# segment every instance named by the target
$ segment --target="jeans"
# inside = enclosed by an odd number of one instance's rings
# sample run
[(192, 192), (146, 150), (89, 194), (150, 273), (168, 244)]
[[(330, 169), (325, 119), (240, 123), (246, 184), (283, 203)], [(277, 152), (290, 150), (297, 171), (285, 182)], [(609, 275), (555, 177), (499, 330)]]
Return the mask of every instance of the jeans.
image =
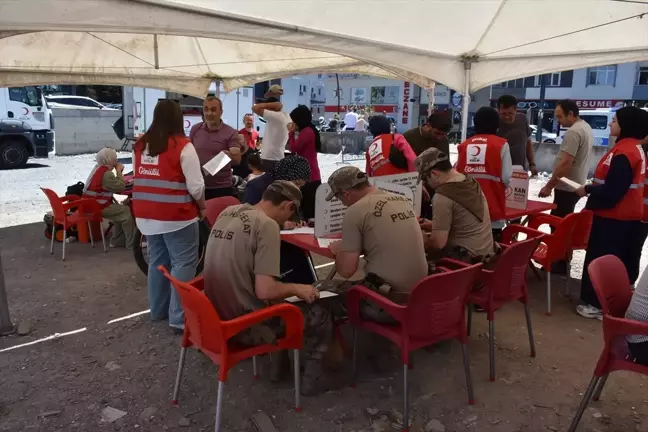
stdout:
[(165, 266), (172, 276), (183, 282), (187, 282), (195, 277), (198, 258), (199, 232), (198, 223), (196, 222), (179, 230), (162, 234), (146, 236), (149, 256), (148, 279), (148, 291), (151, 320), (156, 321), (168, 318), (170, 326), (177, 328), (184, 328), (184, 314), (179, 295), (169, 282), (157, 268), (160, 264)]

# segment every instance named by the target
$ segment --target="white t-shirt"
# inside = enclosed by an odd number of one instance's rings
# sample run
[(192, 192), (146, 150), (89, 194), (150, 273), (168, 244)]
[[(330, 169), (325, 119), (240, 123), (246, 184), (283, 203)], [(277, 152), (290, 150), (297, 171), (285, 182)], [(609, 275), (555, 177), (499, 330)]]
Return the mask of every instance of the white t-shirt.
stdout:
[(354, 130), (359, 131), (365, 131), (367, 126), (367, 122), (363, 118), (359, 118), (356, 123), (355, 128)]
[(265, 109), (262, 118), (266, 121), (266, 125), (260, 154), (262, 159), (277, 161), (283, 159), (285, 149), (288, 139), (288, 131), (287, 126), (291, 121), (290, 117), (285, 113), (272, 111)]
[(346, 130), (354, 130), (356, 126), (356, 123), (358, 118), (358, 114), (354, 112), (349, 112), (345, 115), (344, 119), (345, 127)]

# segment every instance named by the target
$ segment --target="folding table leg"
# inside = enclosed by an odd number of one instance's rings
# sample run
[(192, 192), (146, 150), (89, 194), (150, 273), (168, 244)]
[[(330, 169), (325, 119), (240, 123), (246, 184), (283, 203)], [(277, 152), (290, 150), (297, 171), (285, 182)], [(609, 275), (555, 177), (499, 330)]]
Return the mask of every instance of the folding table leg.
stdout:
[(295, 390), (295, 408), (297, 412), (301, 412), (300, 390), (301, 392), (300, 379), (300, 374), (301, 376), (300, 367), (300, 354), (298, 349), (293, 350), (294, 360), (294, 368)]
[(93, 248), (95, 247), (93, 235), (91, 223), (88, 219), (87, 225), (88, 225), (89, 234), (91, 243), (91, 245)]
[(536, 357), (536, 353), (535, 344), (532, 325), (529, 307), (528, 303), (524, 303), (525, 313), (530, 346), (530, 356), (534, 358)]
[(472, 304), (468, 304), (467, 306), (468, 310), (467, 325), (467, 336), (470, 336), (471, 334), (472, 320), (472, 316), (474, 307)]
[(600, 379), (599, 377), (594, 376), (592, 379), (586, 392), (577, 411), (569, 429), (568, 432), (575, 432), (578, 426), (583, 414), (596, 387)]
[(593, 401), (598, 401), (609, 376), (609, 374), (605, 374), (607, 375), (602, 376), (600, 381), (593, 396)]
[(218, 390), (216, 410), (215, 423), (215, 432), (220, 432), (221, 419), (222, 405), (223, 394), (224, 386), (224, 382), (220, 381), (219, 380)]
[(352, 352), (352, 382), (351, 387), (355, 387), (357, 380), (357, 328), (353, 326), (352, 342), (353, 346), (352, 347), (353, 351)]
[(54, 242), (55, 238), (55, 223), (53, 222), (52, 230), (51, 234), (50, 251), (50, 255), (53, 255)]
[(257, 361), (257, 356), (253, 356), (252, 358), (253, 368), (253, 377), (255, 380), (258, 379), (259, 375), (258, 376)]
[(462, 354), (465, 372), (466, 383), (469, 397), (469, 405), (473, 405), (474, 401), (474, 394), (469, 359), (467, 344), (462, 344)]
[(173, 394), (172, 403), (174, 405), (178, 405), (178, 400), (179, 392), (184, 365), (187, 351), (187, 347), (181, 347), (180, 356), (176, 377)]
[(316, 271), (312, 257), (310, 253), (311, 252), (306, 251), (305, 253), (308, 261), (309, 262), (309, 266), (314, 279), (316, 282), (318, 279), (317, 273)]
[(62, 261), (65, 261), (66, 240), (66, 229), (64, 226), (63, 235), (62, 254)]
[(102, 241), (104, 252), (105, 253), (107, 253), (107, 249), (106, 246), (104, 230), (102, 228), (101, 230), (101, 235)]

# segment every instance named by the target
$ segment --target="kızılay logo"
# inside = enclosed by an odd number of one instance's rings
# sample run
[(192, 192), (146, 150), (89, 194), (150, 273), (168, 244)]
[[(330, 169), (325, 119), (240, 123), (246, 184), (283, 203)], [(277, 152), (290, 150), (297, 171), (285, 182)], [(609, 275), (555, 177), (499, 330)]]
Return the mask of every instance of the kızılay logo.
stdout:
[(24, 107), (22, 108), (23, 112), (24, 110), (23, 115), (28, 115), (30, 112), (28, 108)]

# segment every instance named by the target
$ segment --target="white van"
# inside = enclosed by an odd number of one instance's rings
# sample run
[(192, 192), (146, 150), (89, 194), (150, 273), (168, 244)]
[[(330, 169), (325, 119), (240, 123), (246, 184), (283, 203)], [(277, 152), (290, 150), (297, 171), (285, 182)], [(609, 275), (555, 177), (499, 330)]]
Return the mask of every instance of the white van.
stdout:
[[(592, 128), (594, 140), (593, 146), (610, 146), (614, 144), (615, 137), (610, 137), (610, 126), (616, 110), (604, 109), (598, 109), (594, 110), (580, 110), (579, 114), (582, 120), (586, 121), (590, 126)], [(560, 136), (557, 140), (557, 144), (562, 142), (562, 137), (567, 129), (561, 126)]]

